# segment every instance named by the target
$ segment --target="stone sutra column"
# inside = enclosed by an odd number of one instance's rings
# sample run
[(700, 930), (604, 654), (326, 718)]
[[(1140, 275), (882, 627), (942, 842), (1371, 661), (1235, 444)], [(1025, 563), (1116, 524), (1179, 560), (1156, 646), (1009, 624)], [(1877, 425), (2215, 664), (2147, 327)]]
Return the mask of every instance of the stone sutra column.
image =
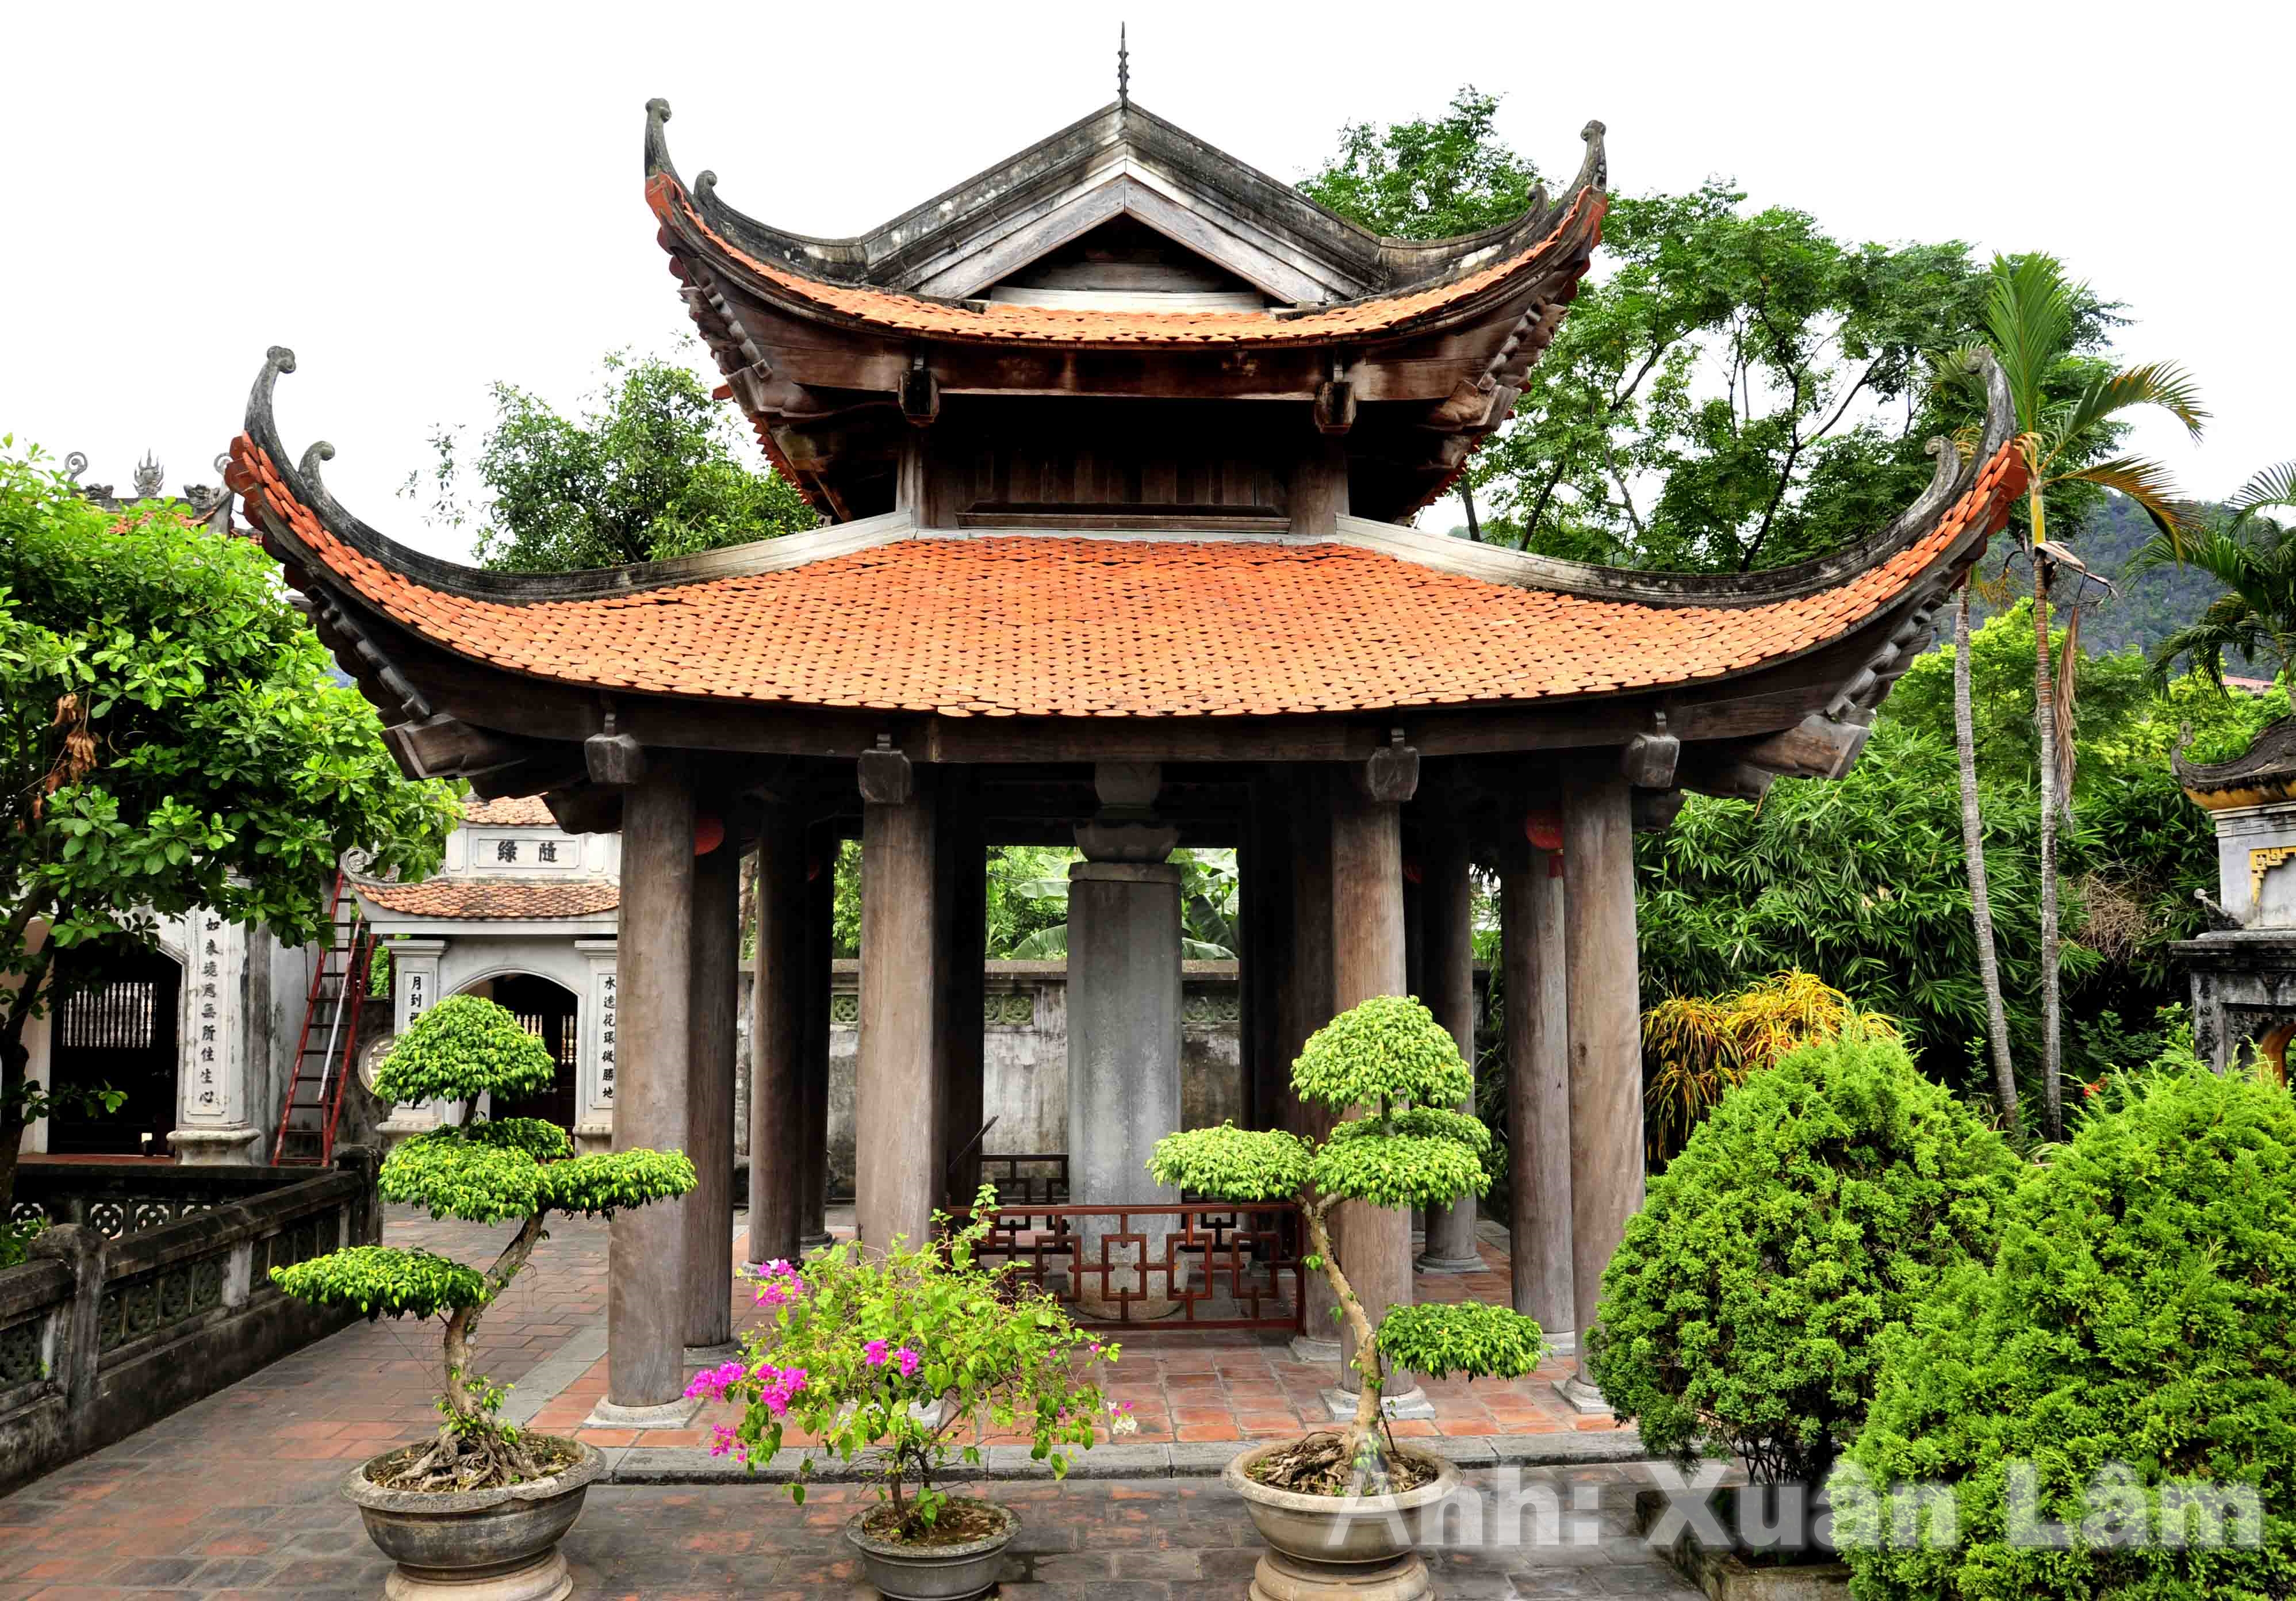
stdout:
[[(1454, 1038), (1472, 1071), (1476, 1059), (1471, 865), (1464, 839), (1446, 826), (1424, 852), (1422, 890), (1423, 993), (1431, 1013)], [(1476, 1246), (1477, 1203), (1471, 1194), (1451, 1206), (1428, 1209), (1424, 1249), (1415, 1266), (1425, 1272), (1451, 1273), (1480, 1271), (1483, 1265)], [(1472, 1113), (1472, 1096), (1458, 1110)]]
[[(1406, 968), (1400, 807), (1417, 789), (1418, 754), (1402, 743), (1399, 730), (1390, 747), (1377, 751), (1360, 769), (1335, 777), (1332, 785), (1331, 861), (1332, 995), (1335, 1015), (1372, 997), (1405, 993)], [(1409, 1211), (1349, 1202), (1335, 1209), (1334, 1244), (1343, 1268), (1374, 1327), (1392, 1306), (1413, 1303)], [(1432, 1407), (1412, 1375), (1391, 1372), (1382, 1400), (1390, 1416), (1432, 1416)], [(1353, 1333), (1343, 1321), (1340, 1390), (1326, 1394), (1335, 1416), (1350, 1415), (1361, 1379), (1351, 1365), (1356, 1354)]]
[(1580, 1339), (1580, 1372), (1557, 1386), (1581, 1412), (1608, 1409), (1598, 1390), (1584, 1377), (1584, 1333), (1598, 1320), (1601, 1277), (1644, 1195), (1644, 1131), (1633, 843), (1629, 784), (1611, 760), (1589, 759), (1566, 777), (1562, 809), (1563, 844), (1569, 886), (1563, 916), (1568, 1004), (1570, 1166), (1574, 1309)]
[(1576, 1351), (1572, 1280), (1568, 996), (1564, 952), (1564, 862), (1562, 854), (1516, 843), (1504, 855), (1500, 876), (1505, 1040), (1509, 1070), (1508, 1118), (1513, 1150), (1513, 1204), (1510, 1240), (1513, 1309), (1537, 1321), (1558, 1352)]
[[(686, 1150), (690, 1141), (687, 1069), (693, 991), (691, 943), (693, 928), (695, 805), (692, 782), (681, 765), (657, 755), (625, 793), (623, 812), (614, 1149)], [(688, 1300), (684, 1287), (689, 1199), (682, 1197), (617, 1211), (611, 1224), (608, 1284), (609, 1388), (590, 1421), (603, 1426), (684, 1426), (700, 1406), (683, 1398)]]
[(688, 1317), (685, 1343), (696, 1361), (732, 1354), (731, 1268), (734, 1243), (734, 1112), (740, 989), (740, 854), (719, 818), (717, 822), (719, 842), (694, 860), (689, 1032), (687, 1154), (696, 1168), (698, 1185), (685, 1203), (687, 1211), (685, 1281)]
[[(1182, 995), (1180, 868), (1167, 862), (1178, 831), (1156, 820), (1152, 806), (1161, 783), (1156, 764), (1099, 763), (1095, 773), (1101, 811), (1075, 833), (1086, 860), (1070, 866), (1068, 930), (1069, 1153), (1072, 1204), (1177, 1204), (1178, 1188), (1152, 1184), (1145, 1168), (1156, 1140), (1181, 1128)], [(1168, 1282), (1136, 1272), (1078, 1273), (1073, 1280), (1081, 1306), (1091, 1313), (1114, 1315), (1119, 1294), (1158, 1293), (1129, 1303), (1134, 1318), (1162, 1317), (1177, 1304), (1162, 1294)], [(1107, 1245), (1109, 1262), (1161, 1262), (1175, 1219), (1135, 1219), (1129, 1230), (1145, 1243)], [(1077, 1229), (1077, 1264), (1099, 1263), (1109, 1227), (1086, 1220)]]
[(800, 1063), (804, 1029), (803, 989), (806, 978), (807, 849), (804, 827), (785, 805), (769, 804), (764, 812), (758, 848), (757, 932), (752, 993), (750, 1220), (745, 1259), (753, 1263), (799, 1258), (804, 1163), (800, 1153), (804, 1109)]
[(940, 1140), (937, 1125), (936, 857), (936, 812), (929, 772), (918, 773), (902, 753), (884, 743), (858, 759), (858, 778), (864, 806), (858, 1039), (856, 1074), (857, 1164), (857, 1222), (863, 1244), (882, 1252), (898, 1238), (920, 1248), (931, 1238), (931, 1211), (939, 1195)]

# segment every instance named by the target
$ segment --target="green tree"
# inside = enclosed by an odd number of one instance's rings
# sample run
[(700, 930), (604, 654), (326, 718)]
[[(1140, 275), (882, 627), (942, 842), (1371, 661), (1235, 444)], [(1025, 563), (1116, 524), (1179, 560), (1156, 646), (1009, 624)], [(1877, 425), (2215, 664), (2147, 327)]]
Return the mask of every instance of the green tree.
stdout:
[(1383, 236), (1408, 240), (1440, 239), (1475, 233), (1515, 221), (1526, 212), (1540, 177), (1534, 165), (1516, 153), (1496, 132), (1495, 119), (1500, 98), (1467, 85), (1457, 91), (1441, 117), (1416, 119), (1382, 127), (1363, 121), (1342, 126), (1337, 153), (1297, 186), (1307, 197)]
[(541, 1119), (479, 1119), (480, 1098), (532, 1094), (548, 1088), (556, 1070), (548, 1048), (496, 1002), (468, 995), (451, 998), (429, 1009), (396, 1042), (376, 1074), (375, 1091), (387, 1103), (440, 1100), (462, 1104), (460, 1122), (403, 1141), (383, 1163), (378, 1188), (385, 1200), (423, 1207), (434, 1217), (490, 1225), (514, 1219), (520, 1227), (485, 1273), (424, 1250), (360, 1244), (269, 1272), (283, 1293), (312, 1304), (354, 1310), (369, 1317), (441, 1318), (445, 1388), (436, 1403), (443, 1421), (434, 1441), (398, 1453), (383, 1482), (390, 1488), (430, 1491), (471, 1491), (542, 1477), (568, 1465), (562, 1442), (538, 1441), (496, 1416), (504, 1391), (470, 1370), (469, 1342), (483, 1315), (532, 1256), (549, 1214), (603, 1214), (684, 1195), (697, 1183), (693, 1165), (682, 1154), (638, 1148), (572, 1157), (567, 1132)]
[(2073, 486), (2120, 492), (2141, 506), (2164, 536), (2181, 545), (2185, 516), (2165, 468), (2152, 459), (2116, 453), (2127, 411), (2144, 405), (2167, 409), (2197, 439), (2204, 419), (2192, 380), (2174, 364), (2160, 363), (2095, 373), (2069, 398), (2061, 388), (2067, 359), (2082, 343), (2085, 309), (2095, 302), (2086, 286), (2069, 280), (2054, 257), (1997, 258), (1987, 288), (1983, 326), (2016, 408), (2017, 446), (2028, 469), (2026, 554), (2034, 576), (2034, 663), (2041, 817), (2039, 845), (2042, 1078), (2045, 1128), (2053, 1140), (2063, 1130), (2060, 1008), (2057, 834), (2060, 817), (2071, 809), (2073, 654), (2069, 643), (2062, 689), (2051, 665), (2050, 593), (2054, 571), (2066, 559), (2062, 547), (2049, 544), (2046, 510), (2050, 491)]
[(28, 1023), (62, 1003), (56, 952), (117, 937), (152, 944), (159, 919), (205, 907), (297, 944), (316, 938), (327, 924), (329, 880), (347, 851), (368, 852), (373, 871), (421, 877), (436, 869), (460, 808), (447, 785), (406, 782), (383, 747), (376, 716), (357, 692), (335, 683), (324, 652), (278, 582), (276, 568), (252, 542), (210, 534), (156, 503), (116, 518), (82, 499), (33, 454), (0, 448), (0, 970), (20, 981), (0, 994), (0, 1215), (11, 1199), (22, 1129), (48, 1109), (48, 1094), (29, 1080)]
[[(435, 526), (474, 530), (474, 552), (483, 565), (499, 571), (563, 571), (665, 559), (808, 530), (819, 521), (793, 486), (774, 471), (756, 472), (743, 463), (731, 411), (715, 400), (693, 372), (672, 361), (615, 351), (604, 357), (603, 381), (575, 417), (562, 416), (541, 398), (505, 382), (493, 386), (496, 416), (471, 458), (457, 430), (434, 431), (428, 520)], [(420, 473), (411, 473), (402, 493), (413, 498), (425, 492)], [(475, 476), (480, 494), (465, 497), (465, 475)]]
[(2276, 677), (2285, 677), (2296, 662), (2296, 529), (2263, 514), (2267, 509), (2296, 507), (2296, 460), (2258, 473), (2228, 504), (2229, 521), (2174, 538), (2158, 534), (2136, 554), (2128, 571), (2136, 574), (2173, 565), (2189, 566), (2214, 579), (2225, 589), (2195, 620), (2168, 636), (2152, 653), (2154, 668), (2162, 677), (2181, 658), (2221, 685), (2226, 652), (2234, 652), (2250, 662), (2269, 663)]

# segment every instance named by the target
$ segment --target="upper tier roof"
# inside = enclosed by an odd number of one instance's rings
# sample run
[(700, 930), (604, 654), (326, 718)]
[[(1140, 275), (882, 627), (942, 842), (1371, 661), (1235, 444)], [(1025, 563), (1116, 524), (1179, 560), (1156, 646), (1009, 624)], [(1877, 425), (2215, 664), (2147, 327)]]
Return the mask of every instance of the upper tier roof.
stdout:
[[(2024, 481), (2005, 387), (1995, 374), (1982, 455), (1963, 464), (1945, 451), (1931, 489), (1873, 540), (1831, 558), (1748, 576), (1646, 574), (1580, 566), (1346, 517), (1333, 538), (1125, 538), (917, 530), (905, 513), (676, 561), (558, 576), (487, 573), (425, 557), (378, 534), (337, 505), (316, 478), (323, 446), (292, 467), (272, 420), (271, 386), (292, 354), (275, 350), (251, 397), (248, 432), (234, 441), (229, 484), (299, 584), (321, 593), (323, 628), (363, 682), (386, 671), (389, 652), (370, 644), (356, 616), (368, 616), (452, 656), (525, 679), (668, 697), (974, 715), (1156, 718), (1374, 711), (1599, 696), (1642, 687), (1711, 684), (1801, 655), (1937, 596), (2004, 518)], [(418, 694), (390, 686), (369, 690), (409, 718), (429, 716)]]

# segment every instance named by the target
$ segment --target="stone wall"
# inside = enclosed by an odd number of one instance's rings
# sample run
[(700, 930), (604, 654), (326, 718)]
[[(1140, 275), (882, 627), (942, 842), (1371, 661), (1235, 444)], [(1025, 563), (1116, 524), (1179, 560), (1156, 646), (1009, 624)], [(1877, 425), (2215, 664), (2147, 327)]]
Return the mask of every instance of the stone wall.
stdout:
[(142, 1428), (350, 1322), (357, 1313), (321, 1310), (285, 1298), (269, 1283), (268, 1268), (381, 1237), (372, 1150), (341, 1149), (334, 1170), (26, 1162), (19, 1173), (15, 1214), (44, 1213), (51, 1226), (32, 1239), (29, 1261), (0, 1271), (0, 1492)]
[[(991, 961), (986, 965), (984, 991), (984, 1121), (995, 1119), (981, 1147), (989, 1155), (1065, 1152), (1068, 1145), (1067, 976), (1064, 962)], [(1245, 1093), (1240, 1055), (1240, 988), (1234, 962), (1184, 963), (1183, 1117), (1186, 1128), (1210, 1126), (1245, 1115)], [(850, 1198), (855, 1171), (854, 1072), (858, 1031), (858, 962), (842, 959), (834, 965), (832, 1001), (829, 1139), (832, 1196)]]

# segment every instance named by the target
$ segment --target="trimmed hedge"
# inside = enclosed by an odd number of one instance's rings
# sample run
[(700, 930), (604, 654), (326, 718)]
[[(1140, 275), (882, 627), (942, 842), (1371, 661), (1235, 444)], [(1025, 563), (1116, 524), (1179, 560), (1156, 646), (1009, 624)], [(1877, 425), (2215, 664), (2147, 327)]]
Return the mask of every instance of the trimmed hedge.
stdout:
[(1588, 1338), (1587, 1370), (1622, 1419), (1636, 1420), (1645, 1446), (1686, 1465), (1712, 1440), (1744, 1455), (1758, 1479), (1816, 1484), (1863, 1424), (1878, 1374), (1880, 1336), (1905, 1322), (1942, 1272), (1991, 1255), (2018, 1165), (2007, 1145), (1939, 1086), (1923, 1078), (1896, 1039), (1851, 1038), (1800, 1047), (1731, 1089), (1673, 1162), (1656, 1178), (1603, 1277), (1599, 1321)]
[[(2186, 1056), (2128, 1084), (2025, 1178), (2010, 1206), (1997, 1261), (1942, 1284), (1906, 1328), (1888, 1338), (1869, 1421), (1836, 1482), (1843, 1544), (1888, 1531), (1894, 1543), (1851, 1549), (1861, 1597), (2284, 1597), (2296, 1594), (2296, 1104), (2280, 1085), (2215, 1075)], [(1924, 1549), (1881, 1523), (1860, 1494), (1913, 1481), (1953, 1482), (1959, 1538), (1949, 1548)], [(2202, 1548), (2189, 1513), (2163, 1516), (2167, 1505), (2247, 1486), (2260, 1509), (2260, 1547)], [(2030, 1519), (2081, 1531), (2080, 1548), (2049, 1548), (2013, 1539), (2010, 1491), (2029, 1471)], [(2161, 1543), (2178, 1531), (2191, 1543), (2183, 1550)]]

